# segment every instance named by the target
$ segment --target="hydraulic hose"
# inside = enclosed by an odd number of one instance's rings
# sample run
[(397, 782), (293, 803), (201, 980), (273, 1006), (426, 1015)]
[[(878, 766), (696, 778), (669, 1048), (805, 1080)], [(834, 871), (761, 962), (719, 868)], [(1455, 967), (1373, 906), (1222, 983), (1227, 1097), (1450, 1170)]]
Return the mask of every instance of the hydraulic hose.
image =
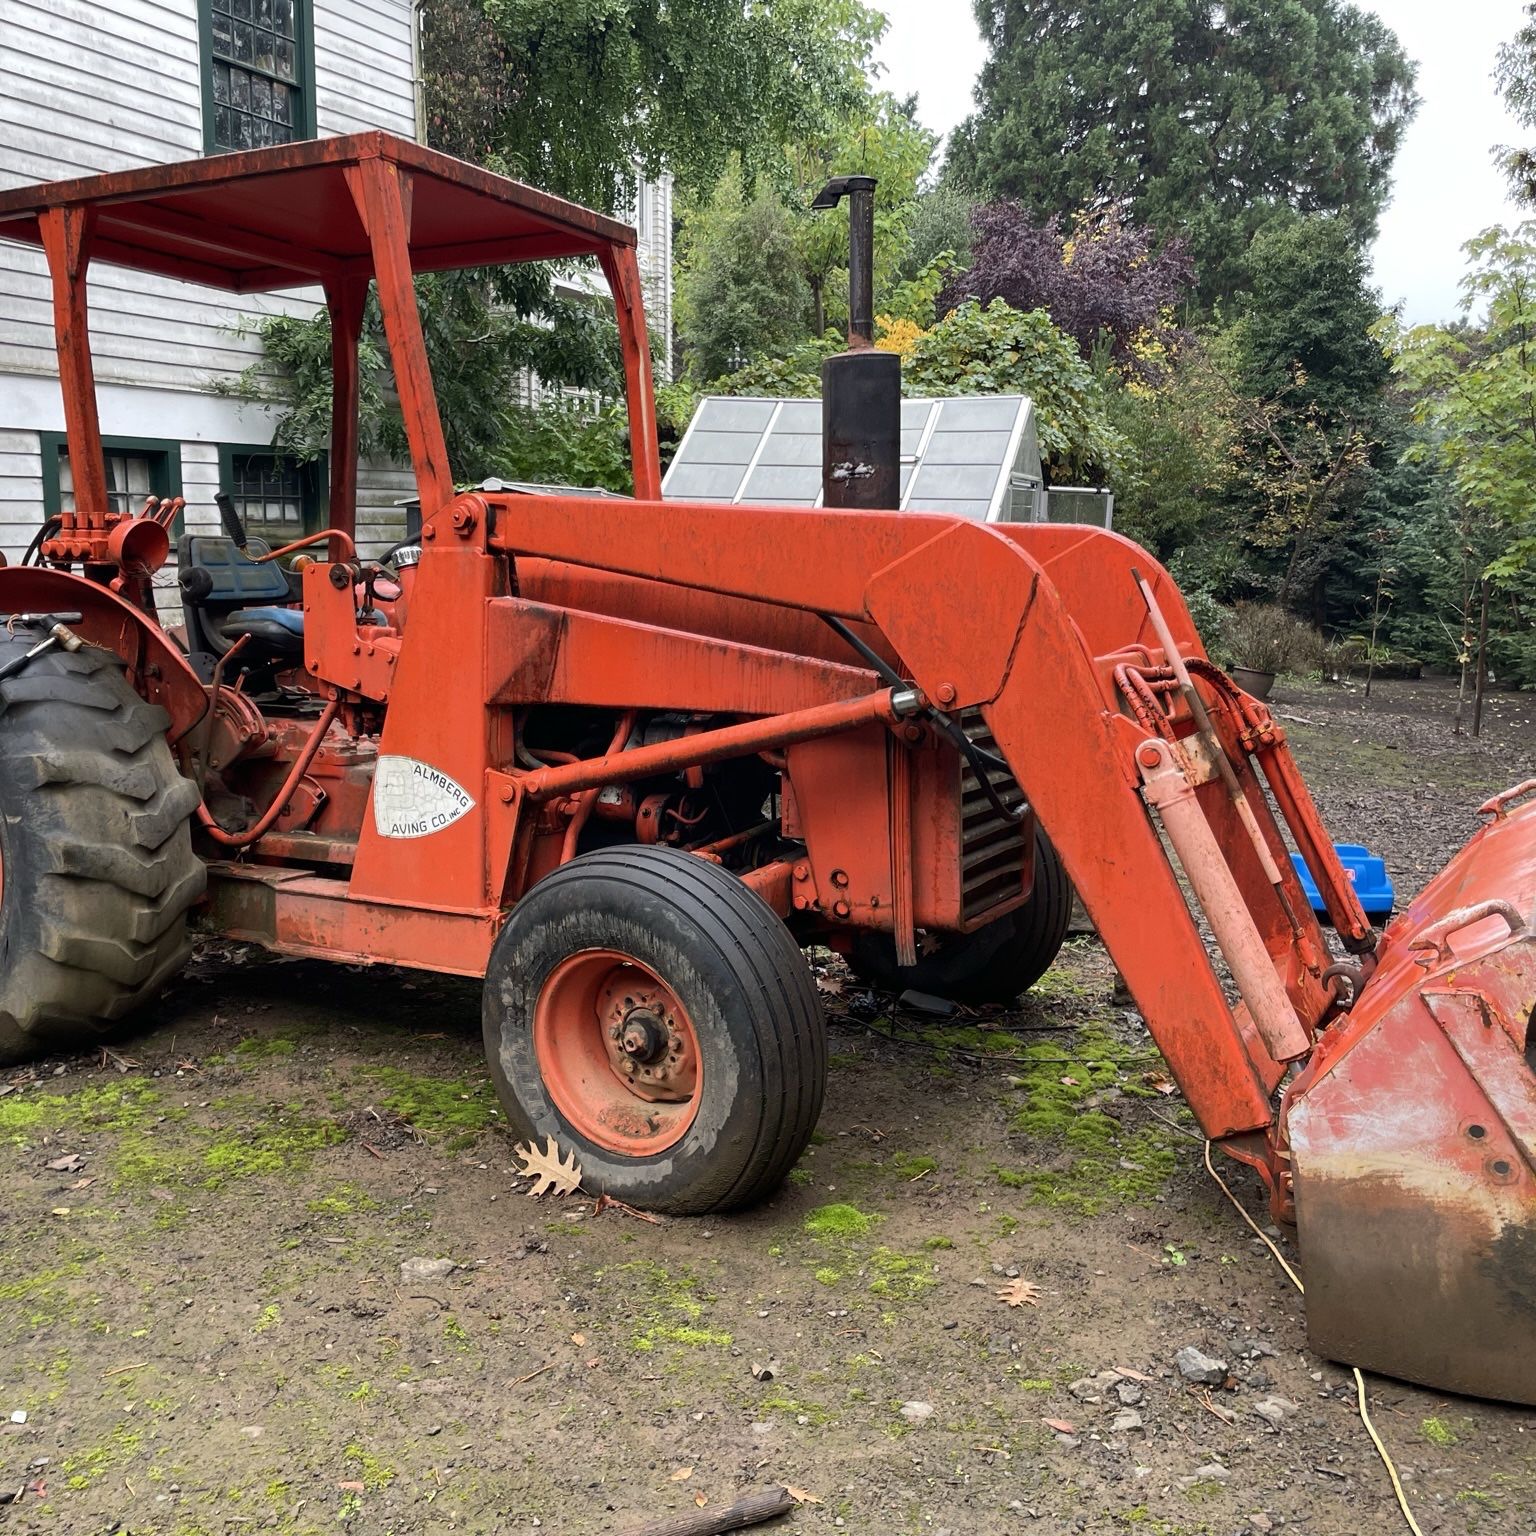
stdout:
[(307, 772), (340, 708), (340, 700), (333, 699), (326, 705), (316, 725), (270, 806), (254, 826), (238, 833), (231, 833), (219, 826), (204, 802), (197, 806), (198, 821), (211, 839), (222, 846), (232, 848), (245, 848), (256, 842), (270, 831), (303, 776)]

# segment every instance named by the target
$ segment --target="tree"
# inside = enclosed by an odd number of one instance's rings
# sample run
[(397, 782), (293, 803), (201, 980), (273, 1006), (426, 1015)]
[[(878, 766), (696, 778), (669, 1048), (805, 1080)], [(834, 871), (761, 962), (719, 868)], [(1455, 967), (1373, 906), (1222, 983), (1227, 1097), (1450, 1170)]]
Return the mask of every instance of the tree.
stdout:
[[(1499, 49), (1495, 78), (1511, 114), (1527, 129), (1536, 130), (1536, 3), (1526, 5), (1526, 20), (1513, 39)], [(1536, 203), (1536, 149), (1505, 146), (1496, 151), (1516, 196), (1526, 203)]]
[(855, 0), (673, 0), (664, 7), (642, 0), (430, 0), (423, 33), (424, 86), (431, 141), (566, 196), (598, 207), (621, 207), (636, 162), (654, 174), (665, 168), (686, 188), (702, 191), (718, 180), (732, 151), (743, 154), (750, 172), (775, 157), (784, 143), (823, 131), (866, 98), (870, 50), (884, 32), (884, 17)]
[(1156, 251), (1150, 231), (1128, 224), (1116, 209), (1077, 217), (1068, 237), (1052, 222), (1041, 222), (1016, 201), (1006, 200), (976, 208), (972, 215), (971, 265), (941, 294), (940, 308), (951, 308), (968, 297), (984, 305), (999, 297), (1018, 310), (1045, 309), (1055, 325), (1074, 338), (1086, 359), (1103, 343), (1117, 362), (1133, 362), (1138, 338), (1167, 328), (1167, 314), (1188, 295), (1195, 277), (1184, 242), (1175, 238)]
[(744, 197), (739, 166), (733, 166), (721, 179), (708, 203), (689, 212), (684, 221), (677, 278), (676, 308), (678, 332), (692, 376), (707, 380), (736, 370), (761, 353), (781, 353), (806, 335), (810, 320), (811, 290), (806, 280), (790, 214), (765, 188), (749, 200)]
[(1242, 254), (1255, 233), (1298, 213), (1335, 212), (1352, 222), (1358, 243), (1369, 244), (1389, 188), (1391, 165), (1416, 104), (1413, 69), (1391, 30), (1347, 0), (1193, 0), (1155, 5), (1133, 0), (975, 0), (977, 16), (992, 49), (977, 88), (978, 111), (955, 132), (950, 170), (984, 196), (1015, 198), (1042, 221), (1117, 207), (1164, 239), (1187, 238), (1205, 303), (1232, 295), (1242, 279)]
[(1451, 487), (1449, 515), (1444, 519), (1440, 564), (1441, 603), (1455, 618), (1453, 641), (1465, 675), (1475, 664), (1480, 694), (1490, 648), (1506, 657), (1512, 674), (1529, 686), (1536, 681), (1536, 634), (1532, 607), (1536, 592), (1536, 225), (1533, 221), (1510, 232), (1495, 226), (1465, 245), (1472, 269), (1462, 282), (1462, 310), (1469, 320), (1481, 311), (1481, 325), (1421, 326), (1405, 332), (1392, 320), (1381, 328), (1393, 357), (1394, 371), (1410, 391), (1415, 417), (1428, 435), (1417, 451), (1443, 464)]
[(1095, 483), (1114, 479), (1123, 466), (1127, 449), (1108, 412), (1101, 383), (1083, 361), (1073, 340), (1054, 326), (1045, 311), (1018, 312), (999, 298), (984, 307), (969, 299), (916, 339), (903, 368), (903, 390), (913, 395), (1023, 394), (1033, 399), (1041, 457), (1051, 465), (1054, 479)]

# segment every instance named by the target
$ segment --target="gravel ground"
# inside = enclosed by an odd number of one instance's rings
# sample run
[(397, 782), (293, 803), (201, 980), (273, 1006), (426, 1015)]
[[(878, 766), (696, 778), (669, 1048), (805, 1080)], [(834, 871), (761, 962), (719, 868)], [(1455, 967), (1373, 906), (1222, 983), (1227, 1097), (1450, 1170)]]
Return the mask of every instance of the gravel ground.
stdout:
[[(224, 944), (208, 945), (144, 1034), (110, 1053), (53, 1061), (0, 1080), (0, 1347), (0, 1524), (9, 1532), (150, 1536), (618, 1532), (768, 1483), (793, 1483), (808, 1500), (767, 1530), (812, 1533), (1395, 1533), (1406, 1529), (1354, 1409), (1349, 1374), (1308, 1351), (1297, 1296), (1203, 1171), (1198, 1137), (1095, 940), (1081, 936), (1017, 1012), (934, 1021), (865, 992), (833, 961), (817, 962), (832, 1029), (831, 1090), (815, 1143), (777, 1199), (745, 1217), (655, 1225), (587, 1201), (525, 1198), (481, 1063), (476, 988), (430, 977), (274, 960)], [(1482, 743), (1452, 738), (1446, 684), (1280, 690), (1275, 698), (1334, 835), (1377, 847), (1406, 895), (1472, 831), (1474, 805), (1536, 763), (1532, 700), (1496, 694)], [(1536, 1411), (1455, 1399), (1372, 1377), (1371, 1404), (1425, 1532), (1536, 1533)], [(1211, 1385), (1191, 1384), (1176, 1362), (1186, 1347), (1210, 1358)], [(1252, 1179), (1233, 1185), (1265, 1221)]]

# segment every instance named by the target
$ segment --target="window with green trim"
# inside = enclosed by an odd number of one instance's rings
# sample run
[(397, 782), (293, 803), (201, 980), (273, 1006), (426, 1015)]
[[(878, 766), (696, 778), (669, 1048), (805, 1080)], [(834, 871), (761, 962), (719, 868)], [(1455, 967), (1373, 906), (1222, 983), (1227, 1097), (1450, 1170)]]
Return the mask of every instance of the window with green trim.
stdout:
[[(179, 444), (161, 441), (105, 437), (102, 441), (109, 511), (117, 513), (139, 512), (148, 496), (168, 497), (182, 494)], [(73, 478), (64, 434), (44, 433), (41, 437), (44, 507), (47, 515), (76, 510)]]
[(220, 488), (231, 497), (249, 536), (265, 540), (273, 549), (320, 529), (327, 498), (327, 480), (324, 461), (307, 463), (267, 448), (224, 446), (220, 450)]
[(208, 152), (248, 150), (315, 136), (312, 20), (308, 0), (199, 0), (204, 78), (204, 134)]

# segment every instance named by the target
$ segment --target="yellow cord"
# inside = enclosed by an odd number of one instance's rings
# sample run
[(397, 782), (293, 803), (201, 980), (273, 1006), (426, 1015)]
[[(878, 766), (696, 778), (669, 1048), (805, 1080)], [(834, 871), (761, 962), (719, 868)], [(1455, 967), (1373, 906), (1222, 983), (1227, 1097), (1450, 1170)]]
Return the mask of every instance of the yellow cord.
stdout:
[[(1357, 1393), (1357, 1405), (1360, 1418), (1389, 1476), (1399, 1507), (1413, 1536), (1422, 1536), (1422, 1532), (1412, 1512), (1393, 1460), (1375, 1428), (1367, 1409), (1364, 1379), (1360, 1370), (1352, 1367)], [(1245, 1222), (1271, 1253), (1299, 1293), (1306, 1294), (1303, 1282), (1270, 1237), (1262, 1231), (1213, 1165), (1211, 1154), (1211, 1142), (1207, 1139), (1204, 1144), (1204, 1160), (1207, 1171)]]

